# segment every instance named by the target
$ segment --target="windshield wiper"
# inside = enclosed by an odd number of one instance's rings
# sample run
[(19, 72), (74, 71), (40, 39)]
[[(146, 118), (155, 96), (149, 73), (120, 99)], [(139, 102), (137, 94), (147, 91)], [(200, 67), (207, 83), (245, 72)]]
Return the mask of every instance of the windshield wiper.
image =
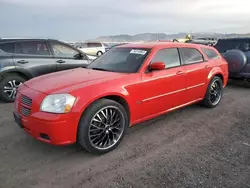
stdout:
[(107, 71), (114, 72), (112, 71), (107, 69), (101, 68), (92, 68), (90, 69), (95, 70)]

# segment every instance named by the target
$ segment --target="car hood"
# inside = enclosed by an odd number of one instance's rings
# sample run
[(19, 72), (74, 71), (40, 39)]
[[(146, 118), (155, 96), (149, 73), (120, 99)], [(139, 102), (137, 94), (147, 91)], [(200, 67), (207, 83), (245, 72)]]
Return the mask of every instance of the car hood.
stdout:
[(34, 78), (24, 83), (26, 86), (40, 92), (47, 94), (57, 93), (61, 93), (73, 91), (79, 88), (89, 85), (102, 82), (113, 79), (117, 79), (117, 78), (125, 75), (122, 73), (116, 73), (104, 71), (100, 71), (82, 68), (76, 68), (78, 69), (74, 69), (48, 74)]

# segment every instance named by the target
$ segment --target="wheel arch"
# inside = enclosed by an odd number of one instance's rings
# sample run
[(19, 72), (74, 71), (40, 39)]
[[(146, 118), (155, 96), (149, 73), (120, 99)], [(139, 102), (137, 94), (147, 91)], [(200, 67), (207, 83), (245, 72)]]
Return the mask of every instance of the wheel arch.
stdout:
[(95, 102), (96, 102), (101, 99), (107, 99), (112, 100), (122, 105), (126, 111), (128, 116), (129, 121), (129, 125), (130, 125), (131, 113), (131, 109), (128, 101), (125, 96), (124, 96), (121, 94), (113, 93), (111, 94), (99, 96), (93, 99), (93, 100), (86, 104), (82, 111), (82, 114), (84, 114), (90, 105), (94, 103)]
[(210, 72), (208, 76), (208, 84), (214, 76), (217, 76), (221, 78), (224, 86), (224, 82), (225, 82), (222, 70), (218, 67), (214, 67), (216, 68), (213, 68)]
[(34, 77), (25, 71), (19, 70), (7, 70), (3, 72), (2, 72), (0, 77), (0, 81), (2, 79), (7, 75), (13, 74), (18, 75), (28, 80)]

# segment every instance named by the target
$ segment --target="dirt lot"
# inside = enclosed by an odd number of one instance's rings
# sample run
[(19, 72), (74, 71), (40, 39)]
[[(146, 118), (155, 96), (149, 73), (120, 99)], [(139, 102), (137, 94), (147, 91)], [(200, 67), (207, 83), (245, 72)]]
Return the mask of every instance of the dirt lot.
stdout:
[(141, 187), (145, 188), (160, 187), (236, 187), (244, 188), (250, 186), (250, 85), (238, 83), (231, 83), (226, 88), (223, 99), (218, 107), (212, 110), (195, 105), (174, 112), (167, 115), (136, 126), (130, 129), (119, 147), (114, 151), (102, 156), (94, 156), (84, 151), (78, 146), (57, 147), (48, 145), (35, 140), (29, 136), (15, 125), (12, 118), (12, 104), (0, 104), (0, 188), (7, 188), (15, 187), (28, 188), (32, 187), (39, 188), (62, 188), (79, 187), (86, 188), (99, 187), (103, 188), (108, 187)]

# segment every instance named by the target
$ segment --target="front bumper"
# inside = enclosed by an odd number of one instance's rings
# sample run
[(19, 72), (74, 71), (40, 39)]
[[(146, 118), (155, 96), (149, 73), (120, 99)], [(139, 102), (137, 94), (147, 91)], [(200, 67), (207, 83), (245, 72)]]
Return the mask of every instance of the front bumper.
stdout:
[[(29, 88), (23, 85), (20, 90), (15, 102), (15, 108), (13, 113), (16, 123), (28, 133), (35, 138), (41, 141), (55, 145), (64, 145), (71, 144), (76, 142), (78, 124), (80, 117), (77, 113), (61, 114), (55, 114), (43, 112), (40, 112), (40, 106), (41, 102), (46, 95), (44, 94)], [(20, 99), (22, 95), (24, 95), (32, 99), (32, 106), (30, 112), (28, 116), (22, 114), (20, 108), (24, 105)]]

